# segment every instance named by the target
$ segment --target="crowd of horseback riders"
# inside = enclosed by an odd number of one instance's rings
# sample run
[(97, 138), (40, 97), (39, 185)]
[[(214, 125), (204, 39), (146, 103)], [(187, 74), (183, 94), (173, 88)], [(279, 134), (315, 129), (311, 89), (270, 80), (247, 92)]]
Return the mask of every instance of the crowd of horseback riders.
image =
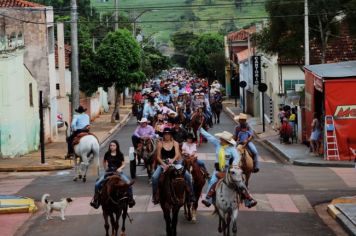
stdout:
[[(208, 81), (194, 76), (184, 69), (169, 71), (165, 78), (153, 80), (144, 84), (141, 90), (136, 90), (132, 96), (133, 104), (133, 114), (137, 117), (138, 125), (131, 138), (134, 149), (134, 163), (143, 161), (152, 185), (152, 202), (156, 204), (160, 203), (165, 217), (167, 229), (167, 235), (174, 235), (179, 208), (184, 205), (186, 217), (195, 220), (198, 203), (203, 187), (208, 179), (208, 188), (206, 198), (201, 202), (207, 207), (214, 203), (217, 208), (220, 200), (214, 195), (219, 184), (224, 185), (232, 191), (233, 197), (231, 208), (237, 208), (243, 200), (246, 207), (253, 207), (258, 203), (250, 194), (247, 187), (250, 174), (258, 172), (259, 168), (258, 160), (259, 156), (256, 148), (251, 141), (253, 135), (251, 127), (247, 123), (247, 115), (241, 113), (236, 119), (238, 124), (232, 133), (225, 131), (212, 135), (207, 131), (215, 124), (220, 122), (220, 113), (222, 109), (222, 87), (218, 81), (214, 81), (209, 87)], [(122, 179), (125, 184), (127, 192), (124, 198), (128, 207), (133, 207), (135, 203), (132, 188), (132, 181), (122, 172), (125, 165), (124, 158), (117, 141), (113, 140), (109, 143), (109, 148), (104, 157), (103, 164), (106, 171), (97, 181), (95, 187), (95, 194), (91, 203), (92, 207), (97, 208), (103, 204), (102, 195), (102, 189), (109, 176), (117, 176)], [(204, 142), (211, 142), (215, 148), (215, 157), (214, 172), (210, 175), (203, 160), (198, 159), (197, 148)], [(251, 156), (250, 166), (246, 156)], [(85, 118), (79, 127), (84, 127)], [(169, 216), (172, 210), (173, 218)], [(170, 208), (166, 206), (179, 206)], [(232, 227), (236, 227), (236, 221)], [(239, 171), (243, 167), (243, 172)]]

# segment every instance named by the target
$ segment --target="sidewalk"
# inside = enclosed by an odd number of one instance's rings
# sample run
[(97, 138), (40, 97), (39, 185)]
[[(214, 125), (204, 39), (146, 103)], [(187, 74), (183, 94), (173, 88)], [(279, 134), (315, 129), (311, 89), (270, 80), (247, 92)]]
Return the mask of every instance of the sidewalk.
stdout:
[[(280, 142), (279, 136), (279, 132), (273, 129), (269, 124), (265, 123), (265, 132), (263, 132), (262, 123), (258, 118), (249, 116), (248, 122), (252, 127), (256, 136), (260, 140), (262, 145), (263, 145), (285, 161), (295, 165), (306, 166), (336, 167), (354, 167), (355, 162), (343, 161), (329, 161), (325, 160), (321, 157), (311, 156), (309, 152), (309, 148), (305, 145), (296, 143), (290, 144), (284, 144)], [(224, 109), (227, 114), (232, 118), (237, 115), (241, 112), (239, 105), (239, 103), (237, 107), (234, 106), (234, 100), (228, 100), (224, 102)]]
[(349, 235), (356, 235), (356, 196), (351, 196), (353, 197), (344, 197), (336, 199), (333, 200), (330, 205), (328, 205), (327, 211), (344, 229)]
[[(45, 146), (45, 164), (41, 164), (41, 155), (40, 150), (30, 153), (20, 157), (8, 158), (0, 158), (0, 172), (29, 171), (48, 171), (68, 169), (72, 168), (73, 164), (70, 160), (65, 160), (65, 156), (67, 152), (66, 136), (65, 131), (65, 127), (58, 129), (58, 135), (55, 141), (51, 143), (47, 143)], [(125, 125), (129, 119), (131, 114), (131, 107), (130, 102), (126, 102), (127, 106), (120, 106), (120, 120), (115, 123), (111, 123), (112, 107), (108, 113), (102, 114), (91, 123), (91, 130), (98, 138), (101, 145), (107, 141), (113, 132)]]

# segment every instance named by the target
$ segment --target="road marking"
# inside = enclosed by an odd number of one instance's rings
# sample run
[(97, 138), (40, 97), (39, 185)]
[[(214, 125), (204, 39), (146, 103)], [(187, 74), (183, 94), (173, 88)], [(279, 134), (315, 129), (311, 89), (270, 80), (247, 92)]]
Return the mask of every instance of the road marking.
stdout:
[(352, 188), (356, 187), (356, 175), (355, 168), (330, 168), (333, 172), (341, 178), (348, 187), (352, 187)]
[[(257, 206), (251, 209), (247, 208), (242, 204), (240, 207), (240, 211), (263, 212), (297, 213), (309, 213), (311, 214), (315, 212), (307, 199), (304, 195), (292, 194), (253, 194), (254, 197), (258, 202)], [(67, 216), (92, 215), (100, 214), (102, 213), (101, 209), (96, 210), (91, 208), (89, 204), (92, 198), (91, 196), (89, 197), (81, 197), (75, 198), (72, 204), (67, 207), (66, 214)], [(152, 212), (162, 212), (160, 204), (154, 205), (152, 201), (151, 195), (135, 195), (136, 206), (133, 209), (129, 208), (129, 212), (141, 213)], [(204, 193), (199, 200), (199, 204), (198, 211), (202, 213), (207, 212), (213, 212), (214, 208), (212, 207), (208, 208), (201, 204), (201, 200), (206, 197)]]
[(3, 195), (8, 195), (15, 194), (21, 190), (23, 188), (31, 183), (34, 179), (35, 178), (29, 178), (25, 179), (12, 179), (0, 180), (0, 194)]

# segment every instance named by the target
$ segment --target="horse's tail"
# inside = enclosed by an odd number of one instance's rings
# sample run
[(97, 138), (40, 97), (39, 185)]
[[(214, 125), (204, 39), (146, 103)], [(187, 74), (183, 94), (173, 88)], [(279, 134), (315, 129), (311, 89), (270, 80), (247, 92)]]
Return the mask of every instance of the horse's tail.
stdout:
[(93, 158), (94, 162), (96, 159), (97, 173), (99, 177), (100, 173), (99, 174), (100, 167), (100, 146), (99, 142), (93, 142), (91, 147), (91, 151), (93, 154)]
[(41, 201), (43, 205), (47, 204), (48, 202), (48, 200), (47, 200), (50, 195), (50, 194), (47, 193), (43, 195)]

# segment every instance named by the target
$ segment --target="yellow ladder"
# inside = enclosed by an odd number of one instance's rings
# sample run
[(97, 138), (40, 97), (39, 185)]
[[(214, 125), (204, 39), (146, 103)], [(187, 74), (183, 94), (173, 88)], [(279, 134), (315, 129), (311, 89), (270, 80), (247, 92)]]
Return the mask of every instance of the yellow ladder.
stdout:
[(329, 115), (328, 115), (326, 116), (325, 117), (325, 127), (324, 125), (325, 134), (326, 154), (324, 155), (324, 159), (327, 160), (340, 160), (339, 155), (338, 145), (337, 140), (333, 116)]

